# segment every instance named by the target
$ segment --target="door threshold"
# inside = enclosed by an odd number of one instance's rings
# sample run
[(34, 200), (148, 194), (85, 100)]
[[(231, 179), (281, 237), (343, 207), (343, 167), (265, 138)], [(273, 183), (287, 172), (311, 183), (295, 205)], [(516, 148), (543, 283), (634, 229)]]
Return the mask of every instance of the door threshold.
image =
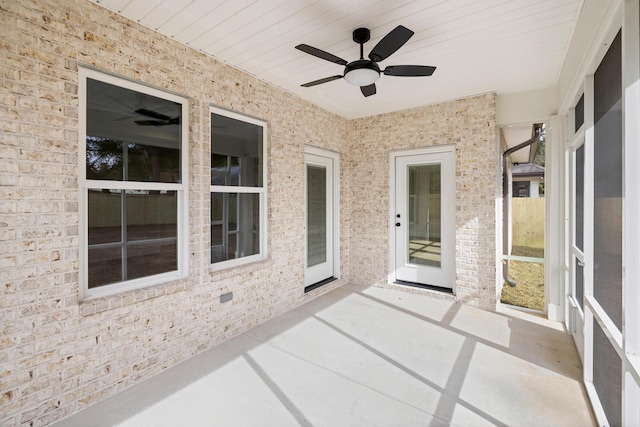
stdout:
[(449, 294), (453, 294), (453, 289), (437, 286), (419, 283), (399, 280), (396, 280), (392, 283), (401, 285), (408, 286), (436, 291)]
[(330, 277), (328, 278), (310, 285), (305, 287), (304, 289), (304, 293), (307, 293), (322, 286), (334, 281), (338, 279), (335, 277)]

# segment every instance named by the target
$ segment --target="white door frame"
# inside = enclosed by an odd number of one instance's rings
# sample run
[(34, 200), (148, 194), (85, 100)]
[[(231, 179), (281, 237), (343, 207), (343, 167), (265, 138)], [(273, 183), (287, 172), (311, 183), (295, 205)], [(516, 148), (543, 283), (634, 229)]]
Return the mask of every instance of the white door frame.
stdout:
[[(390, 284), (396, 282), (396, 252), (397, 248), (396, 239), (396, 211), (397, 213), (396, 198), (397, 194), (396, 187), (396, 162), (397, 158), (402, 157), (428, 155), (435, 155), (444, 153), (453, 155), (453, 164), (450, 172), (450, 176), (446, 176), (446, 171), (442, 169), (442, 195), (449, 193), (455, 199), (455, 145), (449, 144), (445, 145), (439, 145), (414, 149), (393, 151), (389, 153), (389, 164), (390, 168), (389, 181), (390, 188), (389, 192), (390, 196), (389, 207), (389, 270), (387, 279)], [(442, 234), (450, 233), (452, 241), (449, 243), (454, 247), (451, 251), (451, 256), (455, 258), (455, 217), (450, 230), (443, 229)], [(455, 275), (455, 259), (453, 259), (450, 274), (451, 289), (455, 293), (456, 286)], [(452, 215), (455, 216), (455, 206)]]
[(585, 155), (583, 167), (584, 174), (583, 179), (583, 203), (587, 197), (585, 189), (588, 180), (592, 175), (592, 171), (586, 171), (586, 162), (585, 123), (578, 132), (574, 135), (567, 149), (569, 174), (568, 190), (569, 198), (567, 209), (569, 213), (568, 218), (568, 226), (569, 238), (568, 242), (569, 252), (568, 266), (569, 276), (566, 293), (569, 304), (567, 308), (567, 328), (573, 337), (581, 360), (584, 365), (584, 312), (576, 298), (576, 262), (582, 263), (583, 273), (583, 296), (586, 282), (584, 278), (586, 270), (584, 241), (588, 231), (584, 226), (585, 220), (588, 215), (586, 202), (584, 203), (583, 214), (583, 246), (582, 250), (576, 246), (577, 225), (576, 218), (577, 209), (576, 204), (576, 153), (579, 148), (583, 148)]
[[(311, 146), (305, 145), (304, 151), (305, 155), (305, 178), (306, 176), (307, 155), (322, 157), (331, 160), (332, 166), (332, 201), (333, 205), (332, 214), (332, 230), (333, 244), (332, 248), (333, 256), (333, 277), (337, 279), (340, 277), (340, 155), (339, 153)], [(305, 273), (306, 271), (307, 256), (306, 245), (306, 229), (307, 207), (305, 202)], [(308, 283), (305, 276), (305, 287), (315, 283)], [(305, 201), (307, 196), (306, 183), (306, 178), (305, 179)]]

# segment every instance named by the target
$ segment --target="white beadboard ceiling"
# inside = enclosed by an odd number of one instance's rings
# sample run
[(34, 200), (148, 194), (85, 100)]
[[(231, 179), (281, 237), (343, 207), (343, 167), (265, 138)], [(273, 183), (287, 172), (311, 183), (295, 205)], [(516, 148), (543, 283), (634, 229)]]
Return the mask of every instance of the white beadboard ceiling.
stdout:
[[(556, 85), (583, 0), (226, 0), (90, 0), (95, 3), (205, 53), (345, 118), (355, 118), (396, 111), (489, 92), (513, 93), (551, 87)], [(379, 64), (381, 69), (389, 65), (429, 65), (438, 67), (431, 77), (395, 77), (383, 75), (376, 83), (378, 94), (365, 98), (358, 88), (341, 79), (309, 88), (300, 87), (304, 83), (342, 73), (343, 67), (304, 53), (293, 47), (303, 42), (352, 62), (359, 58), (359, 46), (352, 41), (352, 31), (362, 26), (371, 29), (371, 40), (364, 45), (365, 57), (380, 39), (399, 24), (415, 32), (414, 36), (394, 54)]]

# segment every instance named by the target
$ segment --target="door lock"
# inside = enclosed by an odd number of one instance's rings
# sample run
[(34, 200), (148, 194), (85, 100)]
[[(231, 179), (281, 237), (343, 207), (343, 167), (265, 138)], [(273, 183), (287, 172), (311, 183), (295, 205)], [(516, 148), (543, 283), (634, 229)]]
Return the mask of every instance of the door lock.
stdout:
[(395, 226), (396, 225), (398, 227), (402, 224), (400, 222), (396, 222)]

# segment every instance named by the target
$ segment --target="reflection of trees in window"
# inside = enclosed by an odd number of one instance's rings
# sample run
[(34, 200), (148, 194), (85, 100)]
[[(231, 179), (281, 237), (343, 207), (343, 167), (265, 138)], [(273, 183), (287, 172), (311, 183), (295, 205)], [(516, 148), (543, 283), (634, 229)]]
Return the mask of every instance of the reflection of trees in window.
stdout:
[(128, 180), (137, 181), (172, 182), (178, 182), (180, 162), (179, 150), (175, 149), (131, 143), (127, 145), (129, 166), (128, 171)]
[(86, 138), (87, 149), (86, 151), (87, 179), (123, 180), (123, 142), (112, 139), (88, 136)]
[(129, 181), (178, 182), (180, 173), (180, 150), (134, 143), (124, 143), (116, 139), (87, 136), (86, 141), (87, 179)]
[(186, 185), (182, 176), (183, 156), (186, 144), (183, 138), (183, 112), (186, 99), (141, 86), (109, 76), (111, 82), (118, 80), (118, 84), (107, 83), (97, 71), (81, 69), (81, 76), (86, 79), (86, 96), (79, 96), (85, 107), (84, 135), (86, 152), (84, 157), (86, 178), (81, 181), (85, 194), (83, 198), (86, 218), (84, 237), (83, 289), (86, 296), (98, 296), (157, 283), (184, 275), (185, 264), (179, 253), (184, 251), (185, 239), (179, 223), (185, 221)]

